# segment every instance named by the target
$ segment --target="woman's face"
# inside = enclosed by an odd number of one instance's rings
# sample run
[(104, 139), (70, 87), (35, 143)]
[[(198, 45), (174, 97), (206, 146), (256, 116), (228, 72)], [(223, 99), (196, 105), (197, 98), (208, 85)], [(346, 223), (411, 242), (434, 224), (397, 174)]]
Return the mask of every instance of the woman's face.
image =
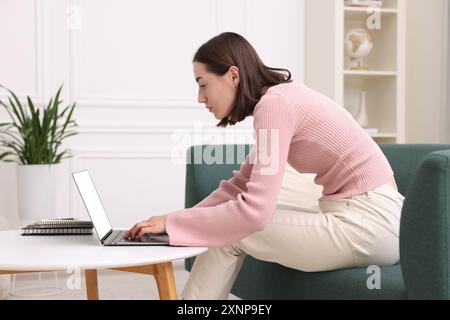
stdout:
[(233, 66), (222, 76), (218, 76), (206, 70), (206, 65), (199, 62), (194, 62), (193, 65), (194, 76), (199, 87), (198, 98), (198, 103), (204, 103), (208, 110), (213, 113), (214, 117), (219, 120), (223, 119), (228, 115), (232, 108), (236, 99), (239, 80), (239, 71), (237, 67)]

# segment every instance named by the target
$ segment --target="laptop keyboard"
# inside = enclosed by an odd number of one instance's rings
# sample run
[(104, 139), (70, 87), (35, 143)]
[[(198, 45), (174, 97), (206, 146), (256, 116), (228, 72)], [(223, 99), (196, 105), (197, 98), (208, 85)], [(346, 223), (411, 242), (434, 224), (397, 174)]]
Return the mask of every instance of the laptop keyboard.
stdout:
[(168, 235), (166, 234), (151, 234), (149, 233), (144, 237), (142, 239), (136, 238), (132, 240), (125, 239), (123, 238), (124, 234), (128, 231), (124, 230), (116, 230), (118, 231), (113, 231), (113, 233), (108, 238), (108, 243), (113, 244), (123, 243), (138, 242), (156, 242), (160, 243), (165, 244), (169, 243)]
[(140, 240), (141, 239), (137, 238), (133, 240), (123, 239), (124, 234), (128, 231), (124, 230), (119, 230), (121, 231), (113, 231), (113, 232), (110, 237), (112, 239), (110, 243), (114, 244), (122, 242), (140, 242)]

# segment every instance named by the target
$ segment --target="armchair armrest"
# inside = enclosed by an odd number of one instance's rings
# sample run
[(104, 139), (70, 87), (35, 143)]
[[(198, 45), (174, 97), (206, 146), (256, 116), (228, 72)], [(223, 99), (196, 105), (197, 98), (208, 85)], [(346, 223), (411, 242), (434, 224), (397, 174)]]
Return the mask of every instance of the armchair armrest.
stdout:
[(444, 150), (430, 153), (422, 160), (408, 189), (403, 207), (400, 228), (400, 262), (407, 293), (409, 299), (450, 299), (450, 293), (449, 285), (450, 273), (449, 261), (450, 255), (450, 150)]

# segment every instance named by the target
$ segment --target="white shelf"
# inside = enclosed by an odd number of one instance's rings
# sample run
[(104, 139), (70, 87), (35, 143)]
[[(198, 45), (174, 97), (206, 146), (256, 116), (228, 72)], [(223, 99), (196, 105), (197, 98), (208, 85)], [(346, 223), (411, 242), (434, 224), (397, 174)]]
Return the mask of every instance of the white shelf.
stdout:
[(397, 76), (397, 72), (393, 71), (384, 71), (364, 70), (344, 70), (344, 75), (348, 76), (367, 77), (393, 77)]
[[(374, 11), (366, 11), (369, 9), (366, 7), (344, 7), (344, 12), (346, 16), (349, 20), (357, 19), (358, 20), (363, 19), (369, 16), (374, 14)], [(396, 15), (398, 12), (398, 10), (394, 8), (379, 8), (381, 16), (392, 15)]]
[[(368, 9), (370, 9), (373, 7), (357, 7), (346, 6), (345, 5), (344, 10), (346, 13), (357, 13), (368, 14)], [(381, 14), (396, 14), (398, 13), (398, 9), (394, 8), (381, 8), (383, 7), (379, 8)]]
[(397, 134), (395, 133), (380, 133), (373, 135), (369, 135), (373, 138), (382, 138), (391, 139), (395, 139), (397, 138)]
[[(394, 139), (398, 136), (396, 132), (388, 132), (378, 131), (378, 128), (363, 128), (366, 132), (368, 134), (372, 137), (375, 138), (390, 138)], [(374, 131), (376, 132), (373, 132)]]

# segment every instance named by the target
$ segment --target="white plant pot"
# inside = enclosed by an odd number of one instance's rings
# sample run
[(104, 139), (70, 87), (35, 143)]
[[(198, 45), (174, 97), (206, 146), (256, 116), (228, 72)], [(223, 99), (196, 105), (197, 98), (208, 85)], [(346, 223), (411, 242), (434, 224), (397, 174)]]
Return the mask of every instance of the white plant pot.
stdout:
[(19, 165), (17, 168), (17, 175), (18, 181), (17, 185), (18, 203), (18, 211), (19, 219), (24, 220), (28, 220), (48, 218), (54, 218), (55, 216), (56, 197), (57, 167), (59, 164), (53, 165)]

